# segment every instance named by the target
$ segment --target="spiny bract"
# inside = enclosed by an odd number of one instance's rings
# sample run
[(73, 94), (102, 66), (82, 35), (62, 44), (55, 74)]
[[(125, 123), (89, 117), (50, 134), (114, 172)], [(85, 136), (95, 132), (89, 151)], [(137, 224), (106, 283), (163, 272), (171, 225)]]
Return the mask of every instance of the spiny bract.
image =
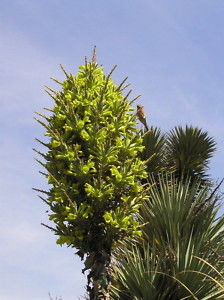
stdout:
[(110, 78), (111, 73), (106, 77), (102, 69), (93, 60), (80, 67), (76, 77), (64, 71), (67, 79), (61, 82), (62, 90), (58, 92), (48, 89), (48, 93), (56, 101), (49, 117), (39, 114), (48, 121), (45, 123), (37, 119), (47, 130), (45, 135), (49, 137), (49, 143), (43, 143), (49, 150), (44, 154), (38, 151), (45, 159), (45, 163), (40, 162), (47, 170), (46, 176), (51, 187), (48, 192), (42, 191), (48, 196), (44, 201), (49, 205), (51, 212), (48, 217), (57, 225), (52, 229), (59, 237), (56, 242), (61, 245), (65, 244), (80, 249), (82, 255), (97, 248), (102, 247), (110, 251), (114, 241), (121, 239), (126, 236), (135, 236), (141, 233), (135, 214), (138, 210), (141, 202), (145, 197), (145, 192), (141, 183), (141, 179), (146, 177), (145, 166), (138, 156), (139, 152), (143, 150), (142, 139), (136, 128), (136, 116), (132, 112), (131, 103), (128, 99), (130, 92), (126, 96), (122, 96), (125, 80), (117, 87)]

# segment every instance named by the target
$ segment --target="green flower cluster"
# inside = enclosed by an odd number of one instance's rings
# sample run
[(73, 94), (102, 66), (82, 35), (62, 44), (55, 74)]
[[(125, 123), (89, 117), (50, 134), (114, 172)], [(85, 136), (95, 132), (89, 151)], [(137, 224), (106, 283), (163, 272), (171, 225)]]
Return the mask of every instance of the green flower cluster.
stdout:
[(45, 135), (50, 139), (48, 144), (44, 144), (48, 149), (48, 153), (44, 154), (45, 162), (41, 164), (46, 168), (48, 182), (51, 186), (45, 201), (50, 207), (49, 219), (55, 223), (54, 233), (59, 236), (57, 243), (70, 245), (79, 249), (84, 253), (92, 250), (95, 244), (103, 242), (106, 248), (111, 249), (113, 242), (127, 236), (135, 236), (141, 233), (138, 229), (139, 225), (135, 216), (145, 195), (141, 180), (147, 176), (144, 163), (140, 159), (138, 154), (143, 150), (142, 139), (136, 128), (136, 117), (131, 107), (128, 95), (123, 97), (124, 81), (118, 86), (114, 84), (110, 77), (111, 73), (107, 76), (104, 75), (103, 69), (94, 62), (86, 62), (85, 66), (81, 66), (76, 76), (66, 73), (66, 80), (60, 83), (62, 87), (61, 91), (57, 92), (50, 89), (49, 93), (55, 102), (51, 116), (47, 117), (40, 115), (46, 119), (46, 123), (38, 120), (47, 130)]

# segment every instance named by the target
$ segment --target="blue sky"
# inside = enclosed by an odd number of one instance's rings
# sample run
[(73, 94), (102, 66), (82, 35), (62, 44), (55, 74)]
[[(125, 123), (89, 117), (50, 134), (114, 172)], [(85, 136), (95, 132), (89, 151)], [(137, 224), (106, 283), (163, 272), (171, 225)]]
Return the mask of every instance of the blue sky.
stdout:
[(43, 106), (52, 106), (50, 99), (44, 92), (44, 85), (55, 85), (49, 80), (51, 76), (63, 80), (63, 75), (59, 68), (60, 63), (64, 65), (68, 71), (75, 73), (87, 54), (90, 58), (93, 45), (97, 46), (98, 63), (104, 65), (107, 73), (115, 63), (119, 66), (112, 77), (117, 83), (127, 76), (132, 84), (133, 95), (142, 94), (142, 98), (137, 102), (144, 105), (150, 123), (159, 126), (165, 131), (176, 125), (190, 124), (201, 127), (215, 137), (218, 144), (218, 151), (212, 160), (210, 172), (215, 180), (221, 179), (224, 173), (223, 147), (224, 107), (224, 64), (223, 60), (224, 46), (224, 0), (124, 0), (120, 1), (86, 0), (43, 1), (23, 0), (6, 1), (2, 0), (0, 4), (0, 82), (1, 86), (0, 93), (1, 114), (0, 127), (0, 158), (1, 162), (0, 175), (0, 234), (1, 238), (0, 259), (1, 280), (0, 285), (0, 300), (39, 300), (48, 299), (48, 291), (54, 296), (63, 296), (63, 300), (75, 300), (84, 293), (85, 278), (80, 272), (82, 265), (71, 249), (61, 248), (55, 244), (55, 237), (39, 224), (47, 221), (45, 212), (46, 208), (31, 190), (32, 186), (45, 187), (45, 183), (38, 173), (39, 168), (33, 160), (34, 154), (31, 149), (37, 146), (33, 137), (41, 137), (43, 130), (33, 120), (33, 111), (41, 111)]

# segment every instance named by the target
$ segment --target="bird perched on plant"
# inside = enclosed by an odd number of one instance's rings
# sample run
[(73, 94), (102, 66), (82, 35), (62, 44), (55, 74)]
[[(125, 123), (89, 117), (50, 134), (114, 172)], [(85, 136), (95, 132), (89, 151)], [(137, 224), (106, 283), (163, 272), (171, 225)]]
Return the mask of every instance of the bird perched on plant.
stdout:
[(146, 120), (145, 114), (143, 108), (145, 107), (141, 105), (137, 105), (137, 110), (136, 114), (139, 120), (145, 127), (146, 131), (150, 130), (148, 128), (148, 126)]

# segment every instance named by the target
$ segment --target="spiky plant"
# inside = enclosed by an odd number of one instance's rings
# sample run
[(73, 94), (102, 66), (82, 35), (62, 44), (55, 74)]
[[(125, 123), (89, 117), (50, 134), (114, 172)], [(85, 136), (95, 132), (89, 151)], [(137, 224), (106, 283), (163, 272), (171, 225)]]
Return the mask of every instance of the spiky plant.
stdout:
[(165, 161), (164, 156), (165, 152), (166, 138), (165, 134), (161, 133), (161, 131), (159, 128), (151, 126), (148, 131), (146, 131), (143, 135), (143, 144), (145, 147), (143, 151), (142, 151), (140, 155), (143, 160), (146, 161), (147, 169), (148, 174), (154, 174), (154, 176), (164, 170), (165, 165)]
[(133, 237), (141, 234), (138, 222), (134, 215), (139, 209), (140, 204), (145, 197), (145, 190), (141, 184), (142, 178), (146, 177), (145, 166), (137, 155), (143, 150), (142, 139), (136, 128), (136, 116), (132, 113), (131, 102), (128, 98), (129, 94), (123, 95), (125, 80), (119, 85), (115, 85), (111, 79), (112, 70), (106, 77), (102, 69), (96, 62), (94, 54), (91, 62), (85, 61), (85, 65), (81, 66), (76, 76), (68, 73), (63, 69), (67, 79), (59, 83), (61, 87), (61, 91), (55, 91), (49, 88), (48, 92), (56, 104), (50, 109), (51, 115), (47, 116), (37, 113), (47, 121), (36, 120), (45, 127), (49, 141), (45, 143), (41, 142), (47, 149), (46, 153), (37, 152), (44, 158), (44, 162), (39, 161), (46, 170), (43, 174), (47, 179), (51, 187), (49, 191), (42, 191), (48, 198), (42, 198), (50, 208), (49, 219), (55, 224), (55, 228), (47, 225), (58, 237), (56, 244), (65, 245), (78, 249), (77, 253), (81, 259), (85, 258), (85, 267), (82, 272), (89, 270), (87, 288), (89, 295), (89, 299), (109, 299), (108, 287), (110, 282), (110, 276), (109, 272), (111, 253), (117, 242), (126, 237)]
[(127, 256), (118, 256), (118, 262), (114, 269), (118, 280), (114, 288), (114, 299), (127, 300), (125, 299), (141, 300), (145, 299), (156, 300), (182, 300), (186, 299), (211, 300), (224, 299), (224, 285), (223, 281), (224, 269), (223, 259), (224, 255), (224, 216), (217, 218), (218, 206), (217, 204), (218, 198), (213, 192), (211, 195), (207, 187), (202, 188), (200, 182), (192, 184), (191, 180), (178, 180), (173, 176), (160, 176), (159, 185), (155, 183), (149, 191), (149, 199), (144, 204), (142, 211), (142, 222), (146, 224), (143, 228), (143, 234), (144, 240), (134, 246), (123, 248)]
[(180, 127), (176, 127), (168, 133), (166, 141), (166, 150), (165, 154), (167, 167), (170, 171), (172, 168), (175, 172), (177, 177), (181, 177), (186, 178), (190, 176), (193, 181), (195, 178), (199, 178), (202, 180), (206, 180), (207, 178), (206, 172), (208, 168), (209, 161), (213, 154), (216, 149), (216, 144), (213, 138), (209, 136), (207, 132), (200, 129), (196, 127), (188, 126), (184, 128)]
[(208, 183), (208, 175), (206, 174), (208, 167), (209, 161), (216, 149), (216, 145), (214, 138), (210, 137), (206, 131), (192, 126), (187, 126), (184, 128), (180, 126), (173, 129), (169, 133), (164, 134), (156, 127), (151, 126), (149, 130), (143, 133), (143, 143), (145, 147), (141, 155), (142, 159), (146, 160), (147, 168), (149, 175), (153, 173), (155, 176), (165, 170), (169, 172), (171, 171), (175, 173), (177, 178), (184, 178), (191, 177), (192, 181), (195, 179), (200, 179), (203, 181)]

